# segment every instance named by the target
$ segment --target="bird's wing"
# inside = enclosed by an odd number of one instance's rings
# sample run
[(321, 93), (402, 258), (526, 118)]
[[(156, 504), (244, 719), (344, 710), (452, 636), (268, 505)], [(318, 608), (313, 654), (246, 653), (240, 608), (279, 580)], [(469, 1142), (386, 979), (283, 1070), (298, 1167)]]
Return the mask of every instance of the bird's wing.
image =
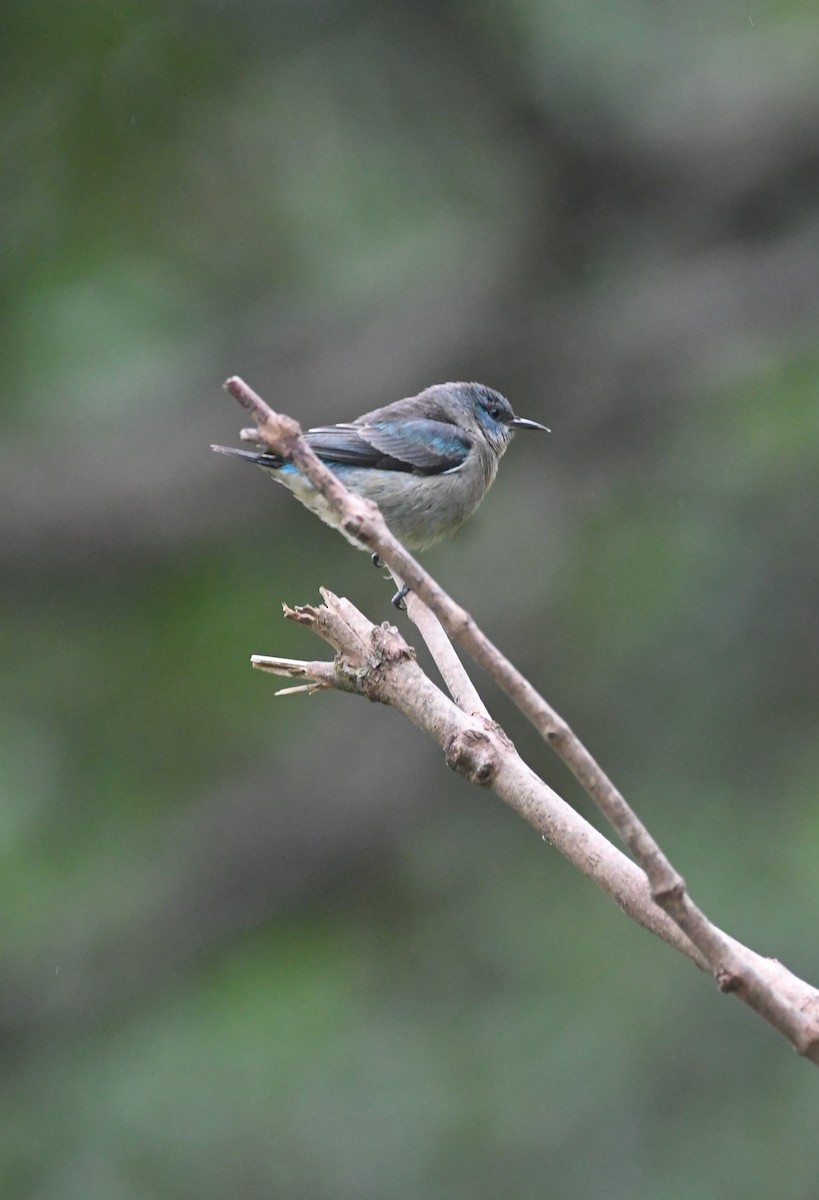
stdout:
[(457, 469), (465, 462), (472, 444), (471, 435), (457, 426), (428, 419), (392, 421), (386, 420), (364, 424), (343, 424), (309, 430), (305, 436), (320, 458), (332, 463), (379, 469), (432, 474), (436, 474)]

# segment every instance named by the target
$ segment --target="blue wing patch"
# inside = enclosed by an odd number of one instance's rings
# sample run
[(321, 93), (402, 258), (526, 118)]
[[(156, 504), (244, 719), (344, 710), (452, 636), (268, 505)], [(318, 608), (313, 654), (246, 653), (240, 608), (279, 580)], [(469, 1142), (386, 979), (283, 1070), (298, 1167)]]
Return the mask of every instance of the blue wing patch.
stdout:
[(308, 430), (306, 437), (317, 454), (327, 462), (369, 468), (410, 472), (427, 475), (442, 473), (456, 469), (465, 462), (472, 444), (471, 435), (457, 426), (433, 420), (420, 418), (414, 420), (382, 421), (359, 425), (351, 423)]

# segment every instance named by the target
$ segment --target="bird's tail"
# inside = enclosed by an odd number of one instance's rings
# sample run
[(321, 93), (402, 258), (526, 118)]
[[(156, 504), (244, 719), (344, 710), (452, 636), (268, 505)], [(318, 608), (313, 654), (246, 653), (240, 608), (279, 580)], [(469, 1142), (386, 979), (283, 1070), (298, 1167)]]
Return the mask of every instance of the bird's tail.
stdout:
[(266, 468), (275, 469), (280, 468), (283, 464), (283, 459), (271, 453), (244, 450), (236, 448), (217, 445), (211, 445), (211, 450), (222, 454), (239, 457)]

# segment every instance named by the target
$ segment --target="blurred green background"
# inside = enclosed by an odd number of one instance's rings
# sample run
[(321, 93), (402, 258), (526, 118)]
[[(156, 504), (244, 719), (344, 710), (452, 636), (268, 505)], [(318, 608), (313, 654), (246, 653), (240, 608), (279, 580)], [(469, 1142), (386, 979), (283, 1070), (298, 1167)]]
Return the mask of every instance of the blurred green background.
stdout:
[[(249, 670), (251, 652), (316, 657), (317, 642), (282, 621), (280, 604), (314, 602), (321, 584), (348, 595), (375, 620), (392, 619), (388, 586), (365, 560), (256, 471), (209, 453), (246, 422), (219, 385), (233, 371), (306, 424), (344, 419), (444, 379), (478, 379), (507, 393), (518, 412), (551, 425), (552, 437), (517, 439), (479, 516), (425, 561), (585, 738), (686, 875), (695, 897), (725, 929), (817, 981), (817, 903), (819, 380), (819, 12), (810, 0), (683, 3), (587, 0), (384, 3), (35, 3), (4, 8), (0, 38), (3, 390), (0, 484), (2, 933), (0, 937), (0, 1190), (9, 1200), (414, 1197), (815, 1198), (817, 1077), (768, 1027), (626, 919), (498, 802), (448, 772), (437, 749), (393, 714), (338, 694), (273, 700), (274, 682)], [(501, 696), (480, 680), (489, 703), (531, 764), (593, 820), (587, 801)]]

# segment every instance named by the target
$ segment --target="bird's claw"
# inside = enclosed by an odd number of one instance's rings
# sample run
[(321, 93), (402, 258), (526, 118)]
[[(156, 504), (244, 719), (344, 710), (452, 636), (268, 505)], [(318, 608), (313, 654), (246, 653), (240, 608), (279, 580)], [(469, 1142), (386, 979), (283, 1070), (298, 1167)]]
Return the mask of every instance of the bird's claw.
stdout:
[[(402, 585), (392, 598), (391, 603), (400, 611), (406, 610), (406, 606), (404, 599), (409, 590), (408, 585)], [(385, 565), (384, 561), (377, 552), (373, 552), (370, 556), (373, 564), (377, 569), (382, 569)]]
[(391, 604), (400, 611), (406, 611), (406, 606), (404, 600), (410, 589), (407, 584), (403, 584), (391, 599)]

